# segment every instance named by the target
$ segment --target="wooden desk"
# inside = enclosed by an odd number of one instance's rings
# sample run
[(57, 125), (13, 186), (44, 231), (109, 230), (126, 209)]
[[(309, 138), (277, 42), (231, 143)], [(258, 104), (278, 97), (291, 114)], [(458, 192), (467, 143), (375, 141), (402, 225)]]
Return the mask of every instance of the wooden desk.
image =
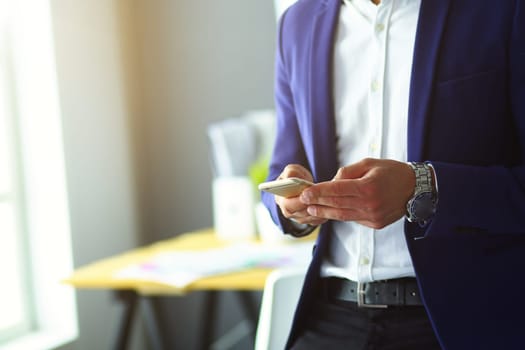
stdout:
[(184, 288), (178, 288), (157, 283), (139, 280), (115, 278), (115, 274), (125, 267), (145, 261), (160, 253), (181, 250), (204, 250), (228, 245), (229, 243), (218, 239), (211, 228), (198, 231), (185, 233), (175, 238), (163, 241), (89, 264), (76, 270), (65, 282), (77, 288), (100, 289), (109, 289), (115, 291), (118, 298), (124, 305), (124, 313), (115, 345), (116, 349), (126, 349), (129, 341), (130, 331), (137, 305), (141, 300), (145, 307), (144, 312), (147, 330), (151, 337), (152, 345), (155, 349), (164, 349), (164, 343), (157, 324), (157, 319), (151, 298), (157, 296), (179, 296), (195, 291), (207, 291), (203, 317), (204, 323), (201, 336), (201, 348), (207, 349), (211, 341), (216, 308), (217, 292), (223, 290), (235, 291), (246, 315), (251, 322), (254, 332), (258, 316), (258, 311), (249, 298), (247, 291), (258, 291), (263, 290), (266, 278), (273, 270), (268, 268), (253, 268), (237, 272), (204, 278), (196, 281)]

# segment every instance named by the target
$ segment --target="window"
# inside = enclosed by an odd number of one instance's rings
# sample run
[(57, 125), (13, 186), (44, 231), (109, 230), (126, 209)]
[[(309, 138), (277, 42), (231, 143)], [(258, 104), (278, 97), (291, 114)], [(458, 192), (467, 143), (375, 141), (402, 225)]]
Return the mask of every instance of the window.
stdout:
[[(29, 330), (32, 322), (31, 317), (29, 290), (27, 280), (23, 277), (28, 274), (24, 270), (24, 261), (28, 255), (23, 243), (25, 235), (23, 231), (22, 207), (19, 183), (15, 180), (19, 178), (17, 170), (16, 153), (15, 127), (8, 101), (9, 97), (7, 60), (6, 49), (6, 35), (1, 35), (0, 40), (0, 77), (4, 77), (0, 83), (0, 274), (3, 283), (0, 289), (0, 341), (5, 341)], [(6, 11), (0, 9), (0, 13), (5, 15)]]
[(0, 350), (29, 349), (51, 349), (75, 338), (77, 333), (75, 301), (72, 289), (59, 282), (72, 271), (72, 262), (61, 125), (51, 32), (51, 20), (48, 2), (39, 0), (0, 0), (0, 279)]

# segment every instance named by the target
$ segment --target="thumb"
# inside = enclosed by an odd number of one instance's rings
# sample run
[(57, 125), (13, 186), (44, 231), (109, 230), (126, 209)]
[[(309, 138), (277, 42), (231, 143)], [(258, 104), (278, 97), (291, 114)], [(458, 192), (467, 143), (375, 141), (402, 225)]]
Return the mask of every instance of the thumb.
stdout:
[(296, 164), (288, 164), (284, 169), (282, 173), (280, 174), (279, 179), (292, 177), (296, 177), (304, 179), (309, 181), (313, 181), (313, 178), (309, 170), (308, 170), (304, 167), (302, 165)]
[(351, 165), (345, 166), (339, 168), (336, 174), (332, 180), (349, 179), (357, 179), (362, 177), (372, 168), (375, 161), (374, 159), (365, 159)]

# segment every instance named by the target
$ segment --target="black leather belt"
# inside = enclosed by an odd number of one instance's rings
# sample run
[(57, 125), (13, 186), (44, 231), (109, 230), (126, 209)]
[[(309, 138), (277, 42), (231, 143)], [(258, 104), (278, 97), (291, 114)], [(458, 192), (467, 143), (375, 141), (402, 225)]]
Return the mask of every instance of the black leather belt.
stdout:
[(340, 278), (331, 277), (322, 279), (323, 290), (327, 298), (332, 299), (353, 302), (357, 303), (359, 307), (378, 308), (385, 308), (389, 306), (419, 306), (423, 305), (419, 295), (419, 289), (415, 278), (404, 278), (372, 282), (368, 283), (360, 283)]

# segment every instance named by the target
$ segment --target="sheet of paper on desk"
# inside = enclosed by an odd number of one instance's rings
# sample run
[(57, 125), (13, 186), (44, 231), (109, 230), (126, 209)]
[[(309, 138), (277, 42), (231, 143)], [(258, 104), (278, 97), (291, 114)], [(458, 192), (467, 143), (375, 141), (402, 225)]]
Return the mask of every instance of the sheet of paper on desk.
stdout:
[(268, 245), (249, 243), (241, 243), (230, 245), (226, 247), (207, 250), (189, 251), (177, 251), (161, 253), (142, 263), (129, 266), (117, 272), (116, 278), (150, 281), (182, 288), (199, 279), (204, 277), (238, 271), (254, 267), (278, 267), (307, 266), (310, 260), (313, 242), (306, 242), (283, 245)]

